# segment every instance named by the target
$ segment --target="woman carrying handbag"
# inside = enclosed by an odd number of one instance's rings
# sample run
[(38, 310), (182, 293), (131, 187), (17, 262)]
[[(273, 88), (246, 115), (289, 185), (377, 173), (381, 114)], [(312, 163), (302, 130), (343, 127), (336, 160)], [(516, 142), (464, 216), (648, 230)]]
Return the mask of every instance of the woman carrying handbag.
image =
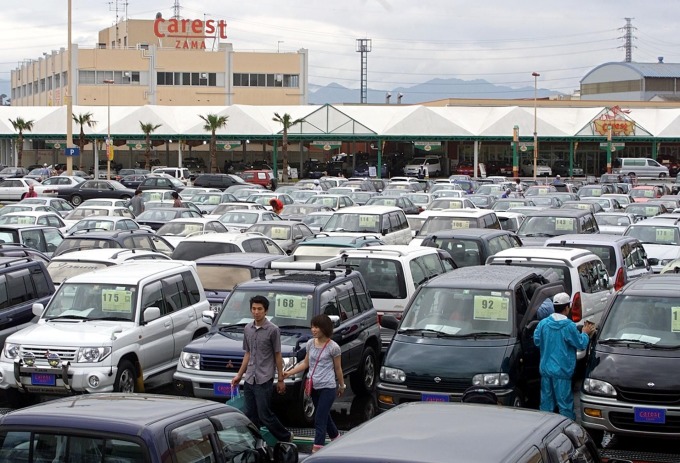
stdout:
[(315, 435), (312, 453), (316, 452), (324, 446), (326, 433), (332, 441), (339, 436), (339, 432), (330, 415), (331, 408), (336, 396), (340, 397), (346, 389), (341, 364), (341, 350), (338, 344), (331, 339), (333, 332), (333, 323), (327, 315), (322, 314), (313, 317), (311, 321), (312, 338), (306, 343), (306, 355), (304, 360), (290, 370), (284, 372), (284, 377), (289, 377), (309, 369), (308, 377), (305, 383), (305, 394), (311, 395), (315, 408)]

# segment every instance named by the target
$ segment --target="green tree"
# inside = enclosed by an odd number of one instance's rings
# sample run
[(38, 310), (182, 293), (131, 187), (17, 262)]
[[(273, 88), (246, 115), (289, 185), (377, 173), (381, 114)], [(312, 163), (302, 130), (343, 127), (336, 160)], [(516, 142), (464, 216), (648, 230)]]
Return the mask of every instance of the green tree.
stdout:
[(22, 118), (18, 117), (14, 120), (10, 119), (9, 120), (13, 127), (18, 133), (17, 142), (17, 167), (22, 167), (23, 145), (24, 138), (23, 135), (24, 132), (29, 132), (33, 129), (34, 121), (32, 120), (27, 121)]
[[(88, 141), (85, 137), (84, 126), (89, 126), (87, 127), (92, 128), (98, 123), (93, 118), (93, 114), (90, 112), (86, 112), (88, 113), (72, 114), (73, 121), (80, 126), (80, 131), (78, 141), (78, 145), (80, 149), (80, 153), (81, 157), (84, 156), (84, 148)], [(94, 152), (93, 154), (93, 166), (94, 164)]]
[(217, 173), (216, 144), (217, 139), (216, 134), (217, 130), (226, 126), (228, 120), (228, 116), (220, 116), (216, 114), (209, 114), (206, 116), (198, 115), (205, 123), (204, 130), (211, 132), (211, 136), (209, 148), (210, 154), (210, 173)]
[(297, 124), (304, 122), (304, 119), (300, 119), (292, 120), (291, 115), (285, 112), (282, 116), (275, 112), (274, 115), (273, 121), (278, 122), (283, 126), (282, 150), (283, 169), (282, 176), (283, 182), (288, 182), (288, 130)]
[(145, 165), (145, 169), (151, 171), (151, 134), (157, 129), (163, 125), (160, 124), (155, 125), (151, 123), (143, 123), (139, 120), (141, 130), (145, 135), (145, 142), (146, 146), (145, 153), (145, 158), (146, 162)]

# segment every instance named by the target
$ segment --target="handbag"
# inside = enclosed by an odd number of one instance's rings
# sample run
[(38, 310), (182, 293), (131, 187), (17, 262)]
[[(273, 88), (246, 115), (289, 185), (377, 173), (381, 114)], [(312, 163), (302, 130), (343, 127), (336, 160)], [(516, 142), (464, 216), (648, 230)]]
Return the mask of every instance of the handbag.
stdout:
[(312, 391), (313, 387), (313, 382), (312, 378), (317, 366), (321, 356), (326, 347), (330, 341), (330, 338), (324, 345), (316, 360), (314, 367), (311, 374), (306, 379), (304, 385), (304, 395), (308, 397), (311, 396)]

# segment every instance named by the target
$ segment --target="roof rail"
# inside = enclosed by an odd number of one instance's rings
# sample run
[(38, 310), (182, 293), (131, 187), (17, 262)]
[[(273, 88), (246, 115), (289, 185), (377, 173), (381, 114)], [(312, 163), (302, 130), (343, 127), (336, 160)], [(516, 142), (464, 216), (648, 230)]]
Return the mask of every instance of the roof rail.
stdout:
[[(347, 252), (352, 253), (358, 253), (362, 252), (373, 253), (379, 253), (392, 254), (400, 256), (405, 256), (407, 253), (401, 250), (395, 249), (384, 249), (380, 246), (371, 246), (373, 247), (368, 247), (348, 249), (344, 249), (341, 253), (341, 255), (345, 255)], [(412, 251), (413, 250), (420, 250), (421, 246), (413, 247)], [(423, 250), (428, 248), (423, 247), (422, 246)]]
[(324, 271), (335, 267), (336, 268), (342, 265), (344, 258), (337, 256), (319, 262), (311, 261), (306, 261), (296, 260), (296, 256), (289, 256), (275, 261), (269, 262), (268, 267), (269, 269), (278, 270), (296, 270), (319, 271)]
[(4, 267), (8, 267), (20, 263), (25, 263), (34, 262), (33, 259), (26, 257), (18, 257), (2, 264)]

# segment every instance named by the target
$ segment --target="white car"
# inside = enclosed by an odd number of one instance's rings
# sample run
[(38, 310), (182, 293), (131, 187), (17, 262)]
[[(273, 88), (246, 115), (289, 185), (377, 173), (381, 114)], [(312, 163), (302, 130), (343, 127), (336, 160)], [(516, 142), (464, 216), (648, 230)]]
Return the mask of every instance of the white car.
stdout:
[(80, 230), (131, 230), (150, 227), (140, 226), (135, 220), (128, 217), (116, 216), (105, 216), (97, 215), (83, 218), (68, 228), (67, 234), (72, 234)]
[(66, 216), (64, 220), (67, 226), (71, 227), (83, 218), (90, 218), (93, 216), (116, 216), (134, 219), (134, 215), (132, 213), (127, 207), (107, 206), (79, 206)]
[[(552, 176), (552, 170), (550, 166), (544, 161), (539, 159), (536, 166), (536, 176)], [(523, 176), (529, 177), (533, 176), (534, 167), (533, 166), (533, 158), (531, 159), (526, 159), (522, 162), (521, 171)]]
[(60, 215), (54, 212), (36, 211), (27, 211), (23, 212), (13, 212), (0, 216), (0, 225), (7, 225), (11, 224), (22, 225), (38, 225), (54, 227), (58, 229), (62, 234), (66, 232), (68, 227)]
[(31, 179), (19, 178), (7, 178), (0, 181), (0, 200), (7, 201), (19, 201), (23, 199), (29, 191), (29, 186), (33, 186), (35, 191), (39, 195), (43, 194), (43, 193), (46, 188), (36, 181)]
[(235, 209), (227, 212), (216, 219), (223, 224), (227, 229), (229, 231), (235, 231), (239, 232), (244, 231), (252, 225), (258, 222), (263, 221), (282, 220), (279, 216), (272, 211), (264, 209), (260, 210), (254, 209)]
[(74, 187), (87, 180), (84, 177), (61, 175), (59, 176), (54, 176), (46, 179), (40, 184), (46, 188), (43, 190), (42, 195), (56, 197), (60, 189), (64, 189)]
[(193, 261), (201, 257), (217, 254), (240, 252), (252, 252), (285, 255), (287, 254), (270, 238), (260, 233), (246, 232), (230, 232), (226, 233), (215, 233), (199, 235), (186, 238), (180, 242), (171, 257), (176, 260), (189, 260)]
[[(64, 199), (53, 197), (34, 197), (32, 198), (26, 198), (18, 203), (17, 206), (30, 206), (39, 207), (37, 206), (47, 207), (64, 217), (74, 209), (74, 206)], [(39, 211), (43, 209), (35, 209)]]
[(171, 220), (157, 230), (156, 234), (164, 238), (175, 247), (184, 239), (193, 236), (211, 233), (227, 233), (228, 229), (220, 222), (214, 219), (200, 218), (180, 218)]
[(431, 177), (436, 177), (440, 175), (441, 171), (441, 165), (439, 157), (435, 156), (427, 156), (425, 157), (414, 157), (404, 168), (404, 174), (407, 176), (417, 176), (422, 171), (424, 176)]
[(680, 226), (676, 220), (669, 220), (652, 218), (640, 221), (629, 226), (623, 234), (625, 236), (631, 236), (638, 239), (642, 244), (647, 255), (648, 261), (651, 266), (654, 273), (660, 273), (663, 267), (680, 257)]

